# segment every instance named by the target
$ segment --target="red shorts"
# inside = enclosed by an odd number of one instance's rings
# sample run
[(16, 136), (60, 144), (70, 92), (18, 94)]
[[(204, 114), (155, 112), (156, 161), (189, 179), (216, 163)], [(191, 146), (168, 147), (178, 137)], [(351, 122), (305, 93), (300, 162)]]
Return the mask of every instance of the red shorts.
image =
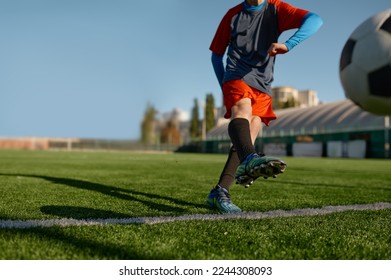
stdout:
[(247, 98), (251, 99), (252, 107), (252, 114), (260, 117), (263, 123), (268, 126), (271, 121), (277, 118), (272, 109), (272, 99), (269, 95), (247, 85), (244, 81), (240, 80), (231, 80), (223, 84), (223, 88), (224, 102), (226, 109), (226, 114), (223, 116), (228, 119), (231, 118), (231, 109), (236, 103), (242, 99)]

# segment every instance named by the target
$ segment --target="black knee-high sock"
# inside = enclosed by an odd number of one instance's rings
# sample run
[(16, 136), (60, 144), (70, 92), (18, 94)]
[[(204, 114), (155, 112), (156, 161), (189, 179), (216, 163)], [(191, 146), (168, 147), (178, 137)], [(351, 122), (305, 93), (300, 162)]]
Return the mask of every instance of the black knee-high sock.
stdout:
[(243, 118), (238, 118), (232, 120), (229, 124), (228, 128), (228, 132), (231, 139), (232, 143), (238, 154), (240, 161), (243, 161), (249, 154), (257, 152), (256, 151), (251, 139), (250, 124), (248, 120)]
[(235, 177), (235, 173), (237, 168), (240, 163), (239, 158), (236, 151), (234, 147), (231, 147), (227, 160), (220, 176), (218, 184), (219, 186), (224, 188), (228, 190), (234, 181)]

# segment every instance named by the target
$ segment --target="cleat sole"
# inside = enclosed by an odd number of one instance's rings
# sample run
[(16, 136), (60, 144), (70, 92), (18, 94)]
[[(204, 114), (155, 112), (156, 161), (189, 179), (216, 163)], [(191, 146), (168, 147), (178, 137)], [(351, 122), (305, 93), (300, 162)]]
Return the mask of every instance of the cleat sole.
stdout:
[(272, 161), (265, 164), (263, 164), (255, 167), (248, 172), (249, 176), (251, 176), (254, 180), (259, 177), (262, 177), (266, 179), (269, 177), (271, 177), (275, 178), (280, 174), (284, 173), (286, 168), (286, 164), (284, 162), (276, 161)]
[(286, 169), (286, 165), (283, 161), (276, 159), (272, 159), (267, 162), (263, 162), (263, 163), (257, 166), (254, 166), (251, 170), (247, 170), (246, 174), (243, 174), (235, 178), (236, 180), (236, 184), (238, 184), (242, 185), (247, 188), (254, 182), (257, 178), (262, 177), (266, 179), (270, 177), (277, 178), (278, 175), (284, 173)]
[(238, 184), (242, 185), (246, 188), (249, 188), (252, 184), (254, 181), (254, 179), (248, 176), (242, 176), (237, 178), (236, 179), (236, 184)]

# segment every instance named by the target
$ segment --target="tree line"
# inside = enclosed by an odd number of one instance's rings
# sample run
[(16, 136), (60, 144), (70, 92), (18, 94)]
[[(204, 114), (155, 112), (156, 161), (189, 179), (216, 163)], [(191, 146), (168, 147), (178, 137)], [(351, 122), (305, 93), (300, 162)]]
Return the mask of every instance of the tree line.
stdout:
[[(148, 103), (141, 123), (141, 142), (148, 145), (163, 144), (169, 144), (178, 145), (183, 143), (183, 134), (188, 134), (191, 140), (199, 140), (204, 138), (207, 132), (208, 132), (216, 125), (216, 113), (215, 100), (212, 93), (207, 93), (204, 102), (201, 107), (197, 98), (194, 99), (189, 124), (186, 126), (189, 131), (181, 131), (181, 123), (177, 116), (173, 113), (170, 118), (170, 119), (162, 121), (159, 117), (159, 112), (152, 103)], [(203, 115), (199, 114), (202, 109)]]
[[(148, 103), (143, 118), (141, 125), (141, 142), (148, 145), (163, 144), (171, 144), (178, 145), (183, 144), (184, 134), (188, 134), (190, 139), (186, 139), (193, 141), (205, 139), (206, 134), (216, 125), (216, 113), (215, 100), (212, 93), (207, 93), (204, 101), (201, 107), (197, 98), (194, 99), (193, 106), (191, 110), (191, 117), (187, 127), (188, 131), (183, 131), (181, 123), (173, 113), (170, 119), (163, 122), (159, 118), (159, 112), (152, 104)], [(301, 106), (300, 105), (299, 101), (292, 97), (285, 101), (277, 99), (273, 99), (273, 109), (281, 109)], [(200, 114), (201, 110), (204, 114)]]

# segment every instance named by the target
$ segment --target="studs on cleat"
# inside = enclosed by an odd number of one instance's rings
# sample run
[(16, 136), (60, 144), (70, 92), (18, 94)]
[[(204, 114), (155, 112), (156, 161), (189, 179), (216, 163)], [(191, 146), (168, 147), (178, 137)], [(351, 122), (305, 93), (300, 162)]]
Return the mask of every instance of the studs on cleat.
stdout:
[(252, 184), (254, 181), (255, 180), (251, 177), (247, 175), (243, 176), (241, 176), (236, 178), (236, 184), (238, 184), (242, 185), (246, 188), (249, 188)]
[(236, 172), (239, 176), (235, 178), (236, 180), (236, 184), (240, 184), (247, 188), (259, 177), (266, 179), (270, 177), (276, 178), (280, 174), (285, 172), (286, 168), (286, 164), (281, 160), (269, 157), (269, 158), (266, 157), (262, 159), (253, 157), (252, 159), (246, 161), (241, 164)]

